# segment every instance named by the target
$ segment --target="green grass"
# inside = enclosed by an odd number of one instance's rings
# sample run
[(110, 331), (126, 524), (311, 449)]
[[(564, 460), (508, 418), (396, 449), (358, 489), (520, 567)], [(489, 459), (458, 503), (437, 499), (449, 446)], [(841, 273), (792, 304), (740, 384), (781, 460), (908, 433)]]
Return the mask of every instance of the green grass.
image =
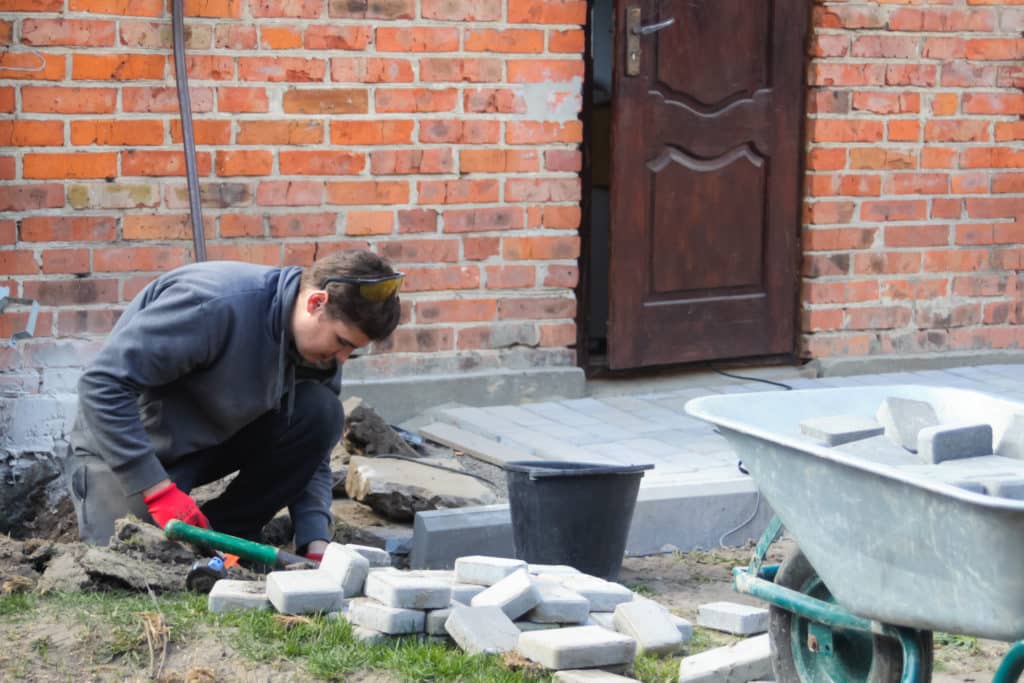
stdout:
[(933, 635), (934, 646), (938, 646), (954, 648), (971, 655), (979, 654), (981, 650), (978, 639), (976, 637), (936, 632)]

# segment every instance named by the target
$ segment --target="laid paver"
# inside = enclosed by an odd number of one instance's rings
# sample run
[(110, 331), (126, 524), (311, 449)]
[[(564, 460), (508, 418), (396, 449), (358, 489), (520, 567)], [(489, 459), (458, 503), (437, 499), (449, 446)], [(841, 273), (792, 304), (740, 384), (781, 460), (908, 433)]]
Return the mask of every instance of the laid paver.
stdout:
[(472, 654), (479, 653), (502, 653), (514, 650), (520, 637), (520, 631), (500, 608), (491, 606), (479, 607), (468, 607), (459, 605), (452, 608), (445, 625), (446, 631), (463, 650)]
[(771, 677), (770, 645), (768, 633), (741, 641), (735, 645), (717, 648), (683, 658), (680, 665), (679, 683), (731, 683), (735, 681), (748, 681)]
[(368, 598), (355, 598), (350, 601), (347, 616), (348, 620), (353, 624), (384, 633), (394, 635), (424, 632), (425, 625), (425, 612), (421, 610), (392, 607)]
[(993, 453), (993, 430), (990, 424), (944, 424), (920, 429), (918, 437), (918, 453), (925, 462), (936, 463), (952, 460), (990, 455)]
[(516, 619), (535, 607), (540, 602), (540, 593), (524, 566), (472, 598), (471, 605), (475, 607), (480, 606), (494, 606), (499, 608), (511, 619)]
[(443, 579), (418, 575), (414, 572), (404, 572), (396, 570), (385, 569), (371, 573), (365, 581), (365, 595), (391, 607), (411, 609), (438, 609), (448, 607), (451, 602), (451, 583)]
[(455, 560), (455, 580), (460, 583), (487, 586), (492, 586), (517, 570), (527, 568), (527, 563), (521, 560), (478, 555), (460, 557)]
[(701, 605), (698, 610), (698, 625), (707, 628), (737, 635), (749, 635), (766, 632), (768, 625), (768, 618), (769, 612), (765, 608), (737, 603), (723, 601)]
[(328, 544), (319, 567), (320, 571), (334, 579), (341, 588), (345, 597), (350, 597), (361, 595), (370, 569), (370, 562), (365, 556), (356, 550), (341, 544), (332, 542)]
[(615, 630), (631, 637), (637, 642), (637, 650), (638, 654), (649, 653), (656, 655), (667, 655), (675, 653), (682, 645), (683, 641), (681, 633), (667, 611), (652, 600), (640, 599), (620, 604), (614, 610), (613, 623)]
[(283, 614), (303, 614), (321, 612), (329, 612), (341, 609), (344, 603), (343, 592), (335, 579), (317, 569), (308, 570), (276, 571), (268, 573), (266, 581), (267, 597), (276, 610)]
[(516, 649), (519, 654), (548, 668), (556, 670), (600, 667), (617, 665), (632, 662), (636, 653), (636, 641), (628, 636), (610, 631), (599, 626), (579, 626), (521, 633)]
[(266, 592), (266, 586), (264, 582), (236, 580), (230, 579), (222, 579), (215, 582), (208, 596), (208, 611), (218, 613), (236, 610), (269, 609), (271, 605)]

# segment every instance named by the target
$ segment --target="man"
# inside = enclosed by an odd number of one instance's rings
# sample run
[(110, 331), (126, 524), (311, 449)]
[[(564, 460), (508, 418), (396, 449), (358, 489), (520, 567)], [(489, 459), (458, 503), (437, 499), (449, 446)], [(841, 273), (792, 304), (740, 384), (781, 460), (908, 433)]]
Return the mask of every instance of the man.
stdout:
[[(259, 539), (262, 527), (283, 507), (289, 507), (297, 551), (318, 560), (331, 537), (329, 453), (340, 438), (344, 418), (338, 398), (342, 363), (357, 349), (391, 334), (400, 318), (399, 289), (404, 277), (371, 251), (354, 250), (329, 254), (307, 269), (295, 267), (274, 268), (234, 262), (206, 262), (181, 267), (159, 277), (135, 297), (78, 383), (79, 407), (65, 470), (83, 541), (108, 543), (115, 520), (130, 511), (163, 527), (172, 518), (250, 539)], [(237, 476), (220, 496), (199, 508), (189, 494), (191, 489), (237, 471)]]

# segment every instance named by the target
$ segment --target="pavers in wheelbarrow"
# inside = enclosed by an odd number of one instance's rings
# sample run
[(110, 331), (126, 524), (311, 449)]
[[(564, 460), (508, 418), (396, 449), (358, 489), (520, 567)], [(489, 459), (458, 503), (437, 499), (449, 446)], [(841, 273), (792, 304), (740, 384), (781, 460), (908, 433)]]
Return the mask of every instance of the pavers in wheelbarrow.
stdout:
[(974, 424), (942, 424), (921, 429), (918, 436), (918, 454), (927, 462), (935, 464), (947, 461), (991, 455), (993, 451), (993, 431), (991, 425), (982, 423)]
[(938, 425), (940, 421), (933, 406), (928, 402), (889, 396), (884, 399), (877, 412), (876, 417), (879, 423), (883, 424), (885, 435), (902, 447), (912, 452), (917, 452), (918, 446), (918, 435), (923, 428)]
[(835, 446), (865, 439), (883, 434), (885, 428), (876, 421), (872, 419), (854, 415), (839, 415), (824, 417), (810, 418), (802, 421), (800, 425), (801, 433), (827, 446)]

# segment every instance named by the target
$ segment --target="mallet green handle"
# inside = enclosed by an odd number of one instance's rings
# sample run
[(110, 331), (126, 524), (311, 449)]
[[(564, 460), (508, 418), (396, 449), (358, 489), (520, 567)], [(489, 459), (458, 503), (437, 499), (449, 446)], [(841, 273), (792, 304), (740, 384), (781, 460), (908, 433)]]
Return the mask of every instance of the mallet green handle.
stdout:
[(211, 549), (220, 550), (250, 560), (279, 568), (299, 563), (314, 567), (318, 564), (306, 558), (279, 549), (269, 545), (258, 543), (223, 533), (190, 525), (179, 520), (173, 519), (165, 526), (165, 534), (169, 539), (184, 541)]

